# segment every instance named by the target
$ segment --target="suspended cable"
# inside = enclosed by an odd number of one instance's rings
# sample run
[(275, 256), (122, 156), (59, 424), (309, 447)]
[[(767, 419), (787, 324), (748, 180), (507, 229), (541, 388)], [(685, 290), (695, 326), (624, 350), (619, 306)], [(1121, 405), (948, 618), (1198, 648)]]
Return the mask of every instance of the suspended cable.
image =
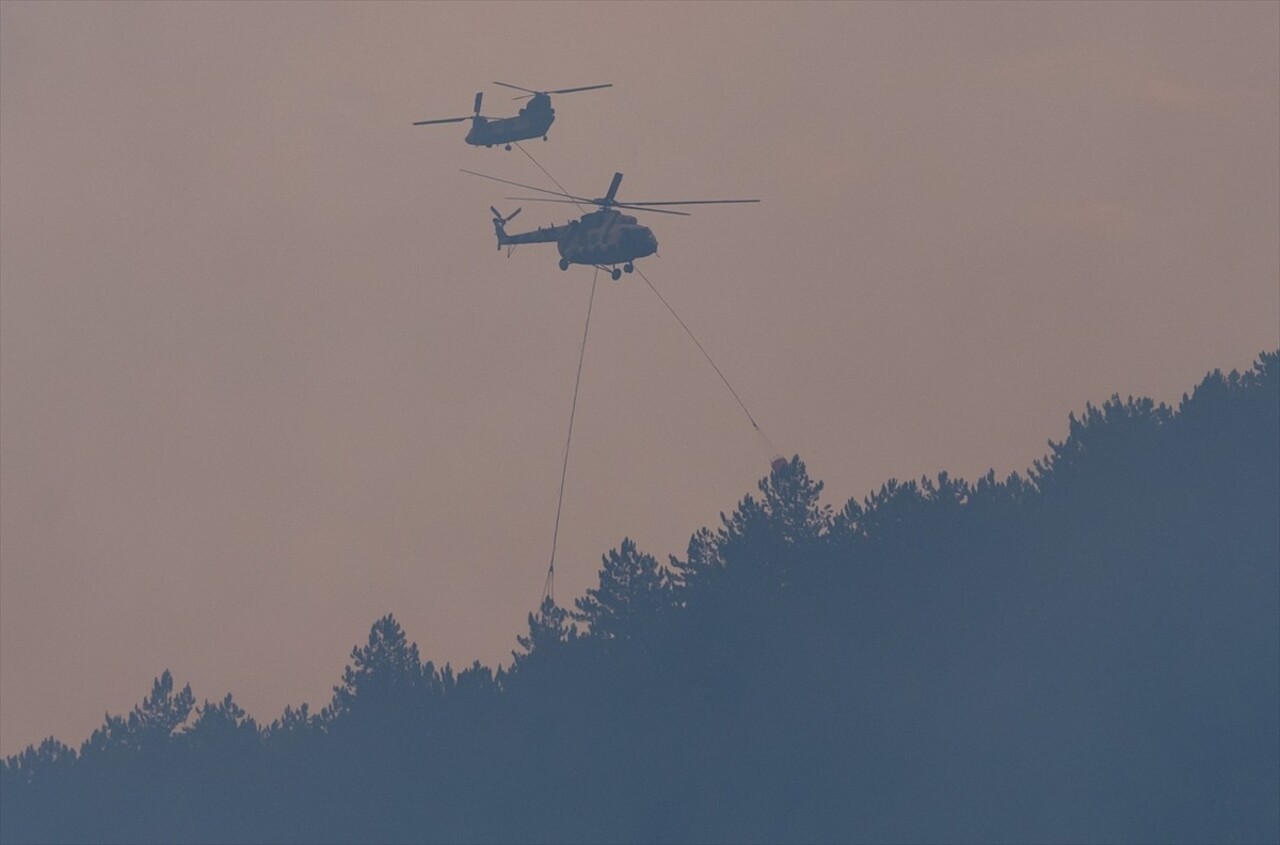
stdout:
[[(570, 193), (517, 141), (513, 144), (534, 163), (542, 173), (548, 177), (553, 184), (564, 194), (568, 195)], [(583, 206), (575, 200), (573, 203), (583, 214), (587, 213)]]
[[(576, 407), (593, 303), (600, 269), (597, 265), (593, 278), (575, 382), (568, 432), (565, 445), (550, 559), (547, 575), (544, 584), (543, 601), (549, 598), (554, 602), (554, 566), (563, 501)], [(772, 442), (760, 427), (733, 386), (689, 327), (643, 272), (637, 266), (636, 271), (684, 330), (727, 388), (768, 450), (774, 457), (773, 465), (776, 470), (781, 460)], [(541, 163), (517, 141), (515, 146), (565, 195), (570, 194)], [(573, 204), (586, 214), (584, 207), (575, 200)]]
[(737, 392), (721, 370), (688, 326), (637, 265), (634, 270), (644, 281), (681, 326), (703, 355), (735, 399), (754, 429), (760, 436), (773, 456), (778, 454), (776, 449), (760, 427)]
[(540, 610), (544, 603), (549, 599), (554, 603), (554, 566), (552, 565), (548, 571), (544, 583), (543, 598), (539, 605)]
[[(649, 287), (680, 324), (684, 330), (706, 358), (746, 415), (752, 426), (762, 437), (772, 452), (776, 454), (776, 450), (750, 413), (740, 397), (711, 357), (689, 328), (643, 272), (637, 266), (636, 270)], [(565, 195), (570, 194), (519, 142), (515, 142), (515, 146)], [(580, 203), (573, 201), (580, 211), (585, 211)], [(595, 282), (593, 278), (593, 293)]]
[(550, 597), (554, 602), (554, 565), (567, 471), (578, 395), (582, 370), (599, 270), (594, 273), (578, 363), (565, 448), (554, 529), (549, 568), (544, 586), (543, 601)]

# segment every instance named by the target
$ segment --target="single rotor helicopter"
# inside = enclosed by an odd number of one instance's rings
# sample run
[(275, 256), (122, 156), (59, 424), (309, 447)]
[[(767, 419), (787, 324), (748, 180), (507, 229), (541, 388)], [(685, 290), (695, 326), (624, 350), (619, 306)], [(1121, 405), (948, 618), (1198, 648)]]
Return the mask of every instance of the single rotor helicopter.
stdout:
[(612, 87), (611, 83), (545, 91), (536, 91), (507, 83), (495, 82), (493, 84), (528, 92), (517, 99), (531, 98), (515, 117), (501, 118), (484, 117), (480, 114), (483, 92), (478, 92), (475, 97), (473, 116), (428, 120), (414, 122), (414, 126), (459, 122), (471, 119), (472, 125), (464, 140), (469, 145), (491, 147), (500, 143), (509, 151), (513, 142), (541, 137), (545, 142), (549, 128), (555, 120), (555, 112), (551, 105), (550, 94), (563, 94)]
[(745, 203), (757, 203), (760, 199), (734, 199), (622, 202), (615, 198), (624, 174), (615, 172), (605, 197), (592, 199), (530, 186), (463, 169), (468, 174), (555, 196), (555, 200), (542, 197), (510, 197), (506, 199), (595, 205), (598, 210), (585, 213), (578, 219), (561, 226), (540, 227), (530, 232), (508, 234), (504, 226), (520, 212), (520, 208), (505, 216), (490, 206), (499, 249), (527, 243), (555, 243), (560, 255), (559, 268), (565, 272), (571, 264), (582, 264), (606, 271), (615, 282), (624, 273), (634, 272), (634, 260), (657, 253), (657, 239), (649, 228), (638, 223), (635, 217), (620, 213), (617, 208), (690, 217), (686, 212), (665, 209), (656, 206)]

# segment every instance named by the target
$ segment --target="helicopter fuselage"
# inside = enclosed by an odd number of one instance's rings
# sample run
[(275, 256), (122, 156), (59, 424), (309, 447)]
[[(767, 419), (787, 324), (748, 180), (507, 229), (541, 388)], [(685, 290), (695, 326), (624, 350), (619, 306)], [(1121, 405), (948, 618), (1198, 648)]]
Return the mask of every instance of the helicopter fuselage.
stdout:
[(518, 141), (545, 137), (555, 118), (555, 113), (550, 104), (550, 98), (544, 95), (535, 95), (525, 107), (515, 116), (507, 118), (487, 118), (479, 116), (472, 119), (472, 125), (465, 138), (465, 142), (474, 146), (491, 147), (495, 145), (507, 145)]
[(565, 225), (540, 228), (534, 231), (508, 235), (501, 224), (495, 224), (499, 247), (527, 243), (556, 243), (563, 269), (570, 264), (597, 266), (630, 264), (637, 259), (656, 254), (657, 240), (651, 229), (637, 223), (636, 218), (611, 209), (603, 209), (585, 214), (579, 219)]
[(637, 223), (636, 218), (609, 209), (589, 213), (567, 225), (568, 232), (556, 242), (561, 257), (571, 263), (593, 265), (610, 265), (632, 261), (654, 254), (657, 249), (657, 241), (650, 228)]

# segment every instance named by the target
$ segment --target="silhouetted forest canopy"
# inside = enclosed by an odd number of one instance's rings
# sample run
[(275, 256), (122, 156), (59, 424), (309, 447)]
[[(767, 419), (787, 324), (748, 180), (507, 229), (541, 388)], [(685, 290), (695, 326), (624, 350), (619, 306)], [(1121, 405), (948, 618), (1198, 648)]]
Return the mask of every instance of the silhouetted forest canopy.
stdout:
[(166, 670), (131, 713), (109, 717), (77, 750), (51, 738), (4, 762), (0, 784), (0, 837), (5, 841), (212, 842), (771, 841), (1280, 841), (1280, 352), (1263, 354), (1248, 373), (1212, 372), (1176, 408), (1119, 396), (1070, 418), (1069, 435), (1023, 475), (894, 481), (836, 511), (798, 457), (771, 473), (714, 528), (695, 532), (684, 554), (662, 563), (628, 538), (604, 555), (597, 586), (565, 608), (548, 601), (531, 614), (508, 667), (440, 667), (422, 657), (391, 614), (375, 621), (324, 707), (290, 707), (269, 724), (255, 721), (230, 696), (201, 703)]

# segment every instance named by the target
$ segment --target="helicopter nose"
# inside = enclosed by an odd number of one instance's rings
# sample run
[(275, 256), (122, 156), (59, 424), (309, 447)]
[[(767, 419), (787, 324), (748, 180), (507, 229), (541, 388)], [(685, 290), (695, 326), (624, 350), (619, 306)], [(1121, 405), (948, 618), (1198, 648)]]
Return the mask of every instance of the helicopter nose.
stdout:
[(624, 247), (638, 258), (653, 254), (656, 249), (656, 240), (651, 231), (645, 227), (636, 226), (623, 232), (622, 238)]

